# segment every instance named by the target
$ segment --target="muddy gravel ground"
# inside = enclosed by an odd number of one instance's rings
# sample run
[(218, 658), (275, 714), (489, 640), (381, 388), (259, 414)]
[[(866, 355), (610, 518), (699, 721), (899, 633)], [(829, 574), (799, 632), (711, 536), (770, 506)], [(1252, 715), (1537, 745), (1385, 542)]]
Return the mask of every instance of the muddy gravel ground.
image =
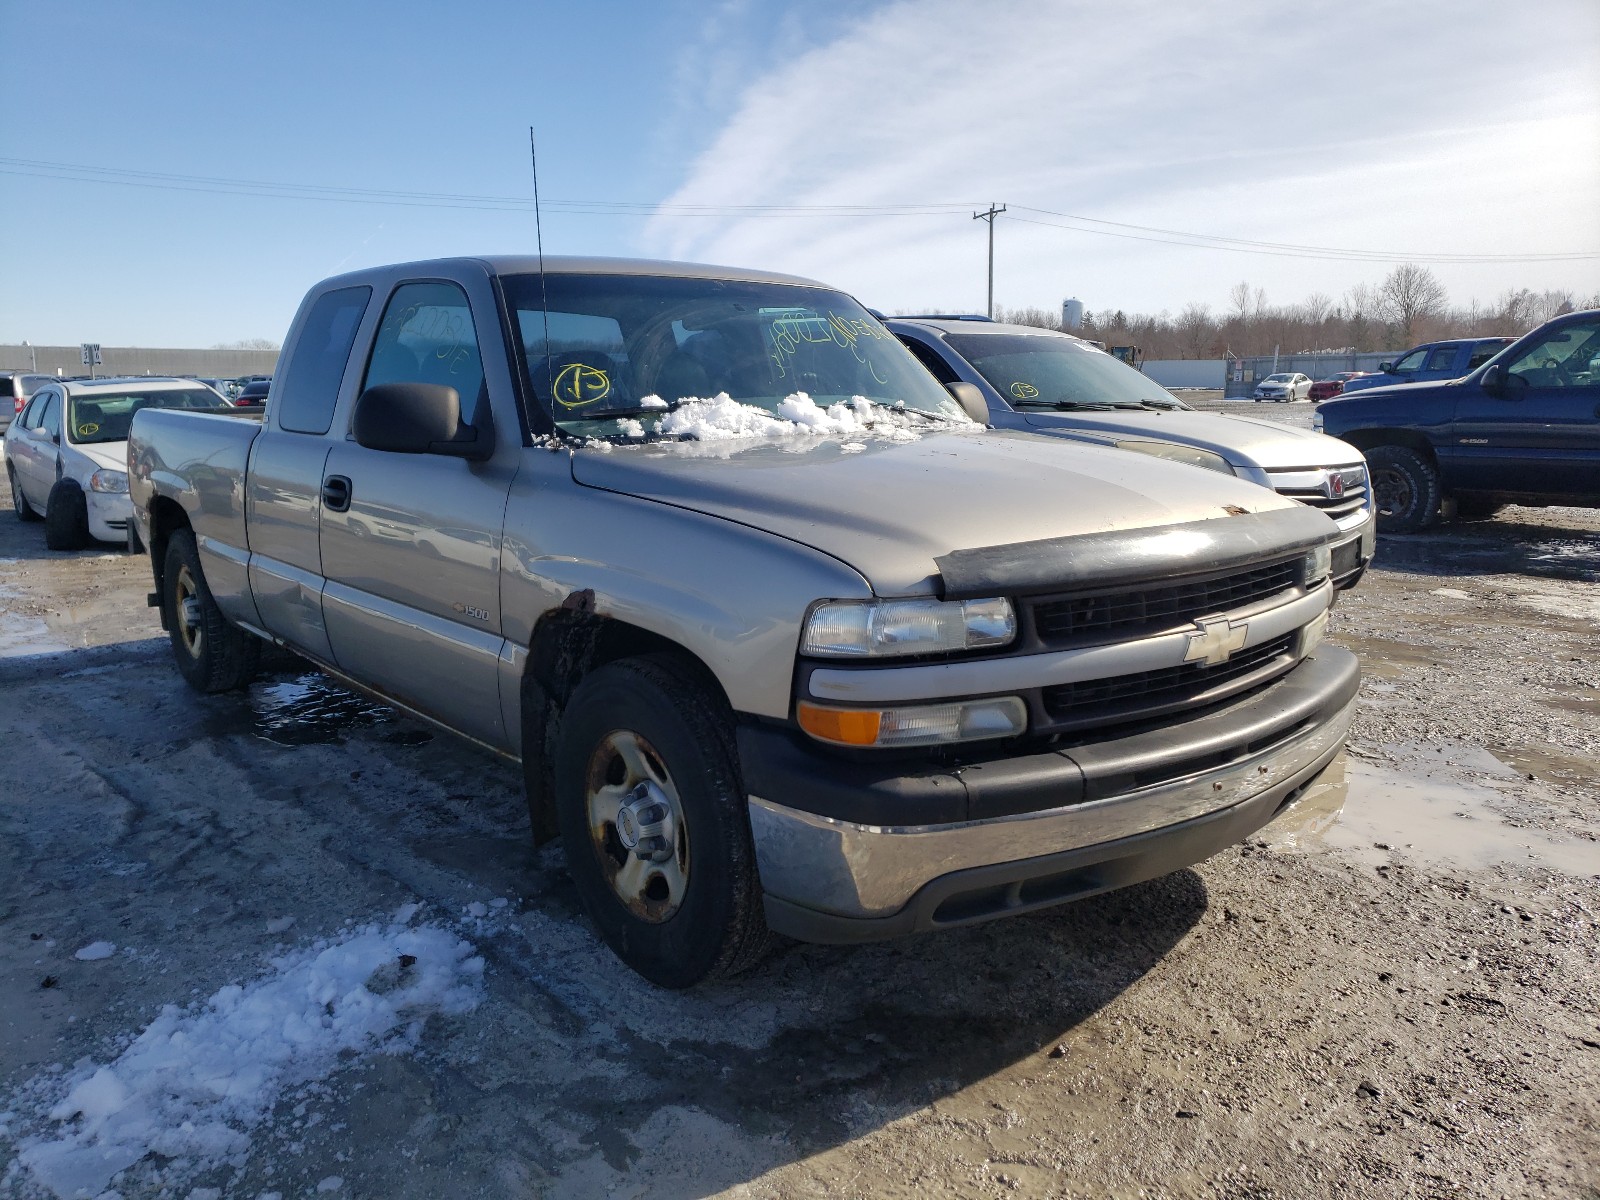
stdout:
[[(212, 1196), (1374, 1196), (1600, 1196), (1600, 513), (1513, 509), (1497, 520), (1381, 542), (1379, 567), (1336, 608), (1331, 637), (1362, 654), (1368, 682), (1343, 772), (1248, 844), (1153, 883), (1027, 918), (864, 948), (785, 946), (749, 975), (681, 995), (656, 990), (622, 969), (590, 934), (553, 847), (534, 853), (515, 769), (351, 695), (283, 657), (247, 692), (204, 699), (181, 684), (150, 610), (145, 564), (113, 550), (50, 554), (37, 527), (0, 513), (0, 1197), (69, 1194)], [(471, 943), (453, 1009), (374, 971), (352, 996), (413, 995), (403, 1023), (335, 1046), (282, 1014), (313, 956), (325, 964), (408, 921)], [(92, 1123), (133, 1107), (121, 1091), (155, 1052), (180, 1074), (135, 1099), (172, 1126), (95, 1172), (51, 1175), (48, 1152), (98, 1153)], [(236, 1053), (264, 1064), (250, 1080), (179, 1078), (237, 1034), (245, 1000), (267, 1005)], [(347, 1028), (350, 999), (315, 993), (324, 1026)]]

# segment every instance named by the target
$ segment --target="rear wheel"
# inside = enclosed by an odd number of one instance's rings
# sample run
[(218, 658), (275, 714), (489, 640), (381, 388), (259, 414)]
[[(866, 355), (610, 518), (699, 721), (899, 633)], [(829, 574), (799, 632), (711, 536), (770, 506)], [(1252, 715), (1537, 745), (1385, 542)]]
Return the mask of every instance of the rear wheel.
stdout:
[(202, 693), (216, 693), (236, 689), (248, 683), (258, 667), (261, 644), (258, 638), (231, 625), (216, 604), (203, 576), (194, 535), (185, 528), (172, 534), (167, 545), (161, 597), (177, 668), (188, 684)]
[(1418, 532), (1437, 521), (1441, 496), (1438, 472), (1431, 462), (1420, 453), (1407, 446), (1379, 446), (1368, 453), (1368, 463), (1377, 510), (1377, 524), (1380, 531), (1392, 533)]
[(568, 867), (585, 908), (604, 940), (627, 965), (661, 987), (680, 988), (753, 966), (769, 944), (743, 790), (733, 746), (731, 714), (719, 693), (683, 658), (664, 655), (617, 661), (596, 669), (580, 683), (564, 711), (555, 765), (555, 803)]
[(41, 519), (40, 515), (28, 502), (23, 492), (15, 471), (8, 466), (7, 470), (10, 486), (13, 505), (18, 518), (25, 522), (36, 522)]
[(85, 548), (90, 542), (87, 517), (87, 503), (81, 486), (73, 480), (58, 480), (48, 495), (45, 516), (45, 538), (48, 549), (63, 551), (73, 551)]

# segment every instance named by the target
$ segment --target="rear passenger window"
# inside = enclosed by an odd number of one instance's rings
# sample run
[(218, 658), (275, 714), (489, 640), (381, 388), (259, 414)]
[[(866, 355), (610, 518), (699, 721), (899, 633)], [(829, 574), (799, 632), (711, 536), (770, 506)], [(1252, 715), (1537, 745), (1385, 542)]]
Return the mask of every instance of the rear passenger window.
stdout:
[(325, 434), (330, 427), (340, 385), (358, 328), (371, 295), (370, 287), (341, 288), (324, 294), (316, 300), (296, 340), (293, 355), (281, 381), (272, 389), (272, 403), (277, 409), (281, 429), (310, 434)]
[(1503, 349), (1506, 343), (1481, 343), (1473, 349), (1468, 364), (1468, 370), (1474, 369), (1486, 362)]
[(462, 422), (473, 424), (484, 396), (484, 372), (473, 320), (465, 293), (453, 283), (408, 283), (397, 289), (387, 305), (361, 390), (382, 384), (414, 382), (454, 387), (459, 397)]
[(903, 343), (942, 385), (956, 382), (960, 379), (937, 352), (914, 338), (902, 338)]
[(1429, 356), (1426, 369), (1430, 371), (1452, 370), (1458, 354), (1458, 347), (1454, 346), (1436, 347)]

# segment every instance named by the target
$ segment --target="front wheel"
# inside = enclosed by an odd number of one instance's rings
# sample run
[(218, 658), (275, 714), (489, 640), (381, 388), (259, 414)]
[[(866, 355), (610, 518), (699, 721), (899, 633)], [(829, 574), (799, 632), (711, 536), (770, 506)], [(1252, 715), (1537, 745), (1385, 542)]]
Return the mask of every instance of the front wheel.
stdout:
[(580, 683), (563, 713), (555, 766), (555, 804), (568, 867), (585, 909), (601, 936), (622, 961), (655, 984), (676, 989), (754, 966), (769, 945), (745, 799), (733, 744), (731, 714), (723, 697), (683, 658), (665, 655), (622, 660), (598, 668)]
[(261, 640), (231, 625), (217, 605), (204, 578), (193, 533), (185, 528), (171, 535), (165, 554), (161, 599), (178, 670), (193, 689), (206, 694), (235, 690), (249, 682), (259, 665)]
[(85, 548), (90, 542), (86, 499), (80, 485), (73, 480), (58, 480), (48, 495), (45, 516), (45, 538), (48, 549), (60, 551), (75, 551)]
[(1433, 464), (1419, 452), (1407, 447), (1389, 445), (1377, 447), (1368, 454), (1368, 464), (1377, 510), (1377, 524), (1380, 531), (1391, 533), (1412, 533), (1428, 527), (1437, 520), (1441, 496), (1439, 475)]
[(15, 512), (20, 520), (26, 522), (38, 522), (42, 517), (27, 501), (15, 472), (9, 465), (7, 471), (9, 478), (12, 500)]

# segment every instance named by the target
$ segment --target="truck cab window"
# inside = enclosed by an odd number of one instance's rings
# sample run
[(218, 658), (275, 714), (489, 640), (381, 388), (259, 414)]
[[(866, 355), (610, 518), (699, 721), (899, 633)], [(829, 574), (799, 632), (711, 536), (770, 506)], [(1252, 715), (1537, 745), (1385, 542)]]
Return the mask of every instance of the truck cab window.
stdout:
[(280, 427), (287, 431), (321, 435), (329, 431), (338, 394), (358, 328), (371, 296), (371, 289), (363, 286), (328, 291), (316, 300), (295, 343), (295, 349), (282, 380), (271, 392), (277, 410)]
[(453, 387), (459, 395), (462, 421), (473, 425), (484, 397), (484, 371), (475, 327), (466, 294), (454, 284), (431, 282), (401, 285), (388, 302), (367, 369), (363, 390), (386, 383), (419, 382)]

